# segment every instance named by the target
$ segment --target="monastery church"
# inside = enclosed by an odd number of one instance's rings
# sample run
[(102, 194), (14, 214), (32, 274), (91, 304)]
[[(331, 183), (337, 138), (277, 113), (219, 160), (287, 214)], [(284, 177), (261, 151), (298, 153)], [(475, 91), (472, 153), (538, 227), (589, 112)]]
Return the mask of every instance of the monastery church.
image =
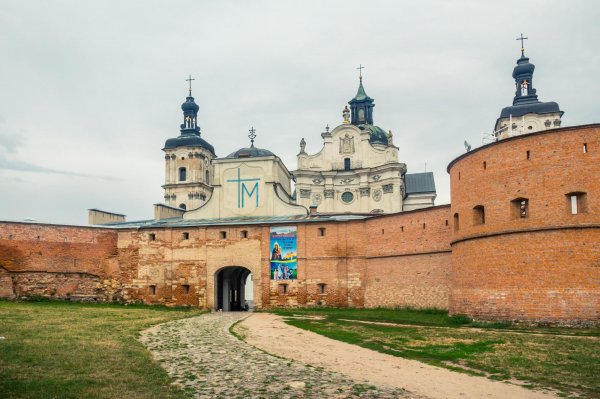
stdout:
[(321, 133), (323, 144), (318, 154), (306, 153), (306, 140), (319, 140), (315, 135), (301, 139), (295, 170), (289, 170), (274, 150), (255, 147), (256, 130), (250, 129), (250, 145), (219, 158), (210, 142), (211, 132), (202, 132), (198, 118), (199, 107), (190, 89), (183, 105), (179, 136), (167, 139), (163, 148), (165, 164), (164, 200), (154, 205), (153, 219), (127, 222), (124, 215), (91, 208), (88, 227), (0, 221), (0, 297), (11, 298), (41, 295), (60, 299), (191, 306), (224, 311), (245, 309), (249, 303), (256, 308), (307, 306), (440, 308), (481, 320), (511, 320), (569, 325), (596, 325), (600, 323), (600, 141), (600, 124), (561, 127), (562, 112), (556, 102), (541, 102), (533, 85), (534, 66), (522, 50), (512, 73), (516, 91), (511, 105), (502, 109), (493, 129), (492, 142), (458, 156), (448, 166), (452, 204), (435, 206), (436, 191), (433, 173), (409, 173), (390, 129), (375, 124), (374, 99), (367, 95), (361, 73), (356, 94), (342, 110), (340, 124)]

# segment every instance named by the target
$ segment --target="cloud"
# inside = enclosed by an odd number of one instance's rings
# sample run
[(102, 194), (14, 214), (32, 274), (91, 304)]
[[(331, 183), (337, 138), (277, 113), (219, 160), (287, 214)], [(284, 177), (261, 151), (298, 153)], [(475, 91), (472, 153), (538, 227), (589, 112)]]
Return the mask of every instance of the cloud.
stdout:
[(16, 159), (9, 160), (4, 155), (0, 154), (0, 170), (4, 170), (24, 172), (42, 173), (63, 175), (68, 176), (99, 179), (114, 181), (122, 180), (120, 179), (109, 176), (102, 176), (90, 174), (72, 172), (49, 168), (42, 166), (33, 164)]
[[(3, 148), (8, 152), (17, 152), (19, 148), (23, 146), (23, 138), (16, 135), (12, 135), (4, 133), (0, 133), (0, 147)], [(2, 119), (0, 117), (0, 123), (2, 123)]]

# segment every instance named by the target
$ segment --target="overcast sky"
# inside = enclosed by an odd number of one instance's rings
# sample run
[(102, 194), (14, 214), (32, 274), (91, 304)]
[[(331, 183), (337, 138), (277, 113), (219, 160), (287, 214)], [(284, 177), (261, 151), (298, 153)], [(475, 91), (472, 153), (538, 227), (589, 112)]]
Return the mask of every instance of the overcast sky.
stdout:
[(541, 101), (557, 101), (564, 112), (563, 126), (600, 122), (600, 2), (596, 1), (299, 1), (18, 1), (0, 0), (0, 220), (34, 219), (45, 222), (86, 224), (88, 207), (127, 214), (129, 220), (152, 218), (152, 204), (163, 201), (164, 165), (162, 148), (166, 139), (179, 136), (180, 107), (187, 93), (186, 75), (194, 75), (193, 94), (200, 107), (199, 118), (203, 138), (214, 146), (219, 157), (248, 145), (248, 128), (257, 128), (256, 145), (278, 154), (290, 170), (295, 170), (300, 138), (305, 137), (309, 154), (321, 150), (321, 133), (327, 124), (333, 128), (341, 123), (343, 106), (355, 95), (358, 84), (357, 66), (362, 63), (366, 93), (375, 99), (374, 123), (394, 133), (394, 141), (409, 172), (434, 171), (438, 195), (436, 204), (450, 203), (447, 163), (464, 151), (463, 140), (480, 147), (484, 133), (490, 133), (502, 107), (511, 105), (515, 87), (511, 75), (521, 45), (514, 39), (522, 32), (527, 36), (526, 53), (537, 67), (533, 82)]

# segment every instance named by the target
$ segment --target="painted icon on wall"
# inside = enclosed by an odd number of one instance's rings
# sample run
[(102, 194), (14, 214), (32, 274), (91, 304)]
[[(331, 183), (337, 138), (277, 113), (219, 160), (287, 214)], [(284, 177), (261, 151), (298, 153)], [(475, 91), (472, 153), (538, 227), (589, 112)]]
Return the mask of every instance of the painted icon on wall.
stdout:
[(293, 280), (297, 279), (297, 239), (295, 226), (278, 226), (270, 228), (270, 268), (271, 280)]

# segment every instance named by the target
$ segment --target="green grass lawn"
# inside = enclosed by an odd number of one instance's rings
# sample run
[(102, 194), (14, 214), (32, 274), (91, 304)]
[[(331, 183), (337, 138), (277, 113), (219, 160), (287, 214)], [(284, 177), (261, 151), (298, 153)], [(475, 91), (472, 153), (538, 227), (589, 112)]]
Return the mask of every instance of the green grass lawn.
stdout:
[[(523, 383), (527, 386), (552, 388), (561, 392), (563, 396), (578, 395), (582, 397), (600, 398), (600, 329), (536, 328), (503, 324), (489, 324), (473, 323), (464, 317), (449, 317), (447, 312), (438, 310), (390, 309), (342, 309), (318, 308), (312, 309), (278, 310), (274, 312), (285, 317), (286, 323), (335, 339), (385, 353), (474, 374), (483, 375), (493, 379)], [(392, 325), (376, 324), (388, 322)]]
[(171, 386), (168, 376), (141, 343), (136, 339), (140, 330), (167, 321), (199, 314), (199, 310), (173, 309), (161, 307), (109, 305), (54, 302), (16, 302), (0, 301), (0, 371), (0, 398), (17, 398), (187, 398), (183, 392)]

